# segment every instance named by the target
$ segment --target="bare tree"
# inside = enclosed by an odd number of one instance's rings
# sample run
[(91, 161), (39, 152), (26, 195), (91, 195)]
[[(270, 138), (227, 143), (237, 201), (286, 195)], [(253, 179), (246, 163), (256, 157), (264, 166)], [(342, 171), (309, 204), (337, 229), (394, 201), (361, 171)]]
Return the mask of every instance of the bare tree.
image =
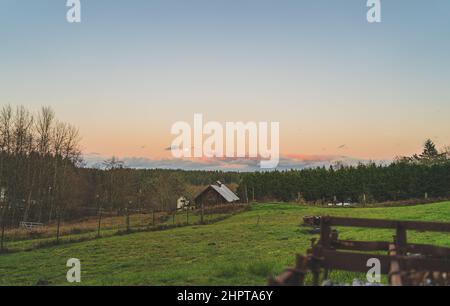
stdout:
[(6, 152), (4, 153), (10, 154), (12, 150), (12, 120), (13, 114), (12, 107), (9, 105), (5, 105), (0, 112), (0, 132), (1, 142), (0, 144), (1, 148), (1, 152)]
[(54, 157), (53, 164), (53, 180), (52, 185), (50, 189), (50, 199), (49, 218), (49, 222), (51, 222), (53, 217), (55, 197), (58, 191), (58, 173), (61, 161), (64, 144), (67, 132), (67, 125), (64, 123), (58, 121), (52, 130), (51, 147), (52, 152)]
[(38, 203), (39, 205), (38, 222), (41, 221), (44, 205), (44, 197), (49, 193), (50, 182), (46, 174), (48, 171), (50, 164), (52, 133), (53, 126), (55, 119), (55, 115), (53, 111), (50, 107), (42, 107), (36, 118), (35, 124), (37, 153), (39, 157), (36, 166), (38, 172), (37, 179), (39, 183), (37, 194)]
[[(8, 186), (4, 179), (8, 176), (5, 175), (5, 171), (4, 163), (6, 156), (11, 153), (12, 143), (12, 109), (10, 105), (6, 105), (1, 109), (0, 114), (0, 188), (4, 193)], [(4, 246), (4, 238), (6, 223), (6, 214), (9, 209), (9, 205), (6, 197), (3, 193), (0, 205), (0, 220), (1, 226), (0, 249), (3, 250)]]
[(11, 219), (14, 220), (16, 213), (22, 206), (24, 203), (28, 207), (31, 203), (25, 203), (25, 198), (29, 199), (26, 194), (31, 190), (32, 180), (33, 182), (32, 173), (33, 171), (30, 157), (33, 150), (33, 133), (32, 135), (33, 118), (32, 114), (23, 106), (18, 106), (15, 111), (12, 122), (13, 151), (14, 157), (12, 181), (9, 188), (9, 193), (12, 201), (12, 215)]
[(13, 145), (15, 154), (19, 155), (24, 155), (28, 153), (32, 145), (32, 136), (31, 131), (33, 124), (33, 118), (30, 112), (22, 106), (18, 106), (16, 110), (13, 122), (13, 134), (14, 140)]
[[(7, 104), (0, 109), (0, 188), (6, 191), (6, 204), (2, 202), (0, 214), (1, 227), (5, 228), (7, 219), (11, 227), (20, 216), (23, 221), (27, 221), (37, 214), (40, 223), (43, 213), (48, 219), (50, 223), (54, 217), (56, 208), (58, 208), (58, 216), (61, 216), (66, 204), (71, 202), (68, 191), (72, 191), (68, 186), (70, 181), (75, 182), (79, 179), (74, 170), (75, 166), (81, 162), (81, 153), (79, 147), (80, 138), (78, 130), (74, 126), (55, 120), (55, 115), (52, 109), (44, 106), (35, 116), (24, 107), (20, 105), (14, 109)], [(39, 209), (38, 213), (34, 208), (37, 203)], [(70, 194), (76, 196), (76, 192)]]
[(52, 130), (55, 115), (53, 111), (50, 107), (42, 107), (37, 117), (35, 125), (35, 129), (37, 134), (37, 150), (41, 156), (46, 156), (50, 153)]
[(115, 183), (116, 177), (116, 175), (119, 170), (124, 168), (124, 162), (120, 160), (117, 157), (113, 156), (110, 159), (103, 161), (103, 165), (105, 169), (109, 174), (108, 176), (107, 191), (107, 202), (110, 206), (111, 210), (114, 208), (117, 196), (116, 181)]
[(60, 133), (62, 137), (61, 157), (62, 159), (62, 171), (59, 185), (57, 191), (58, 191), (57, 220), (57, 241), (59, 241), (60, 228), (61, 222), (62, 217), (67, 207), (69, 199), (66, 195), (67, 195), (67, 187), (66, 183), (69, 175), (68, 171), (68, 167), (72, 164), (76, 164), (80, 158), (81, 154), (79, 147), (80, 138), (78, 129), (71, 125), (66, 124)]

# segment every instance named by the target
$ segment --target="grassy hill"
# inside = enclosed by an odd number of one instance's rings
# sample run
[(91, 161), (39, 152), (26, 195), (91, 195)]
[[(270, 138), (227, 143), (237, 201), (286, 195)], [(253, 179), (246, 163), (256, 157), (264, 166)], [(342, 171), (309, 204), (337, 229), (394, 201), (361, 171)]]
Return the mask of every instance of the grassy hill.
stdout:
[[(215, 224), (200, 226), (192, 226), (157, 232), (148, 232), (112, 237), (36, 250), (9, 254), (0, 256), (0, 285), (33, 285), (44, 282), (54, 285), (66, 285), (66, 261), (70, 258), (78, 258), (82, 262), (82, 285), (266, 285), (268, 275), (280, 273), (284, 268), (293, 264), (297, 253), (304, 253), (309, 246), (311, 237), (315, 237), (299, 226), (304, 215), (328, 215), (409, 220), (444, 221), (450, 222), (450, 202), (402, 207), (378, 208), (325, 208), (302, 206), (291, 204), (254, 204), (250, 210)], [(346, 229), (340, 230), (340, 237), (363, 240), (391, 240), (393, 232), (388, 230)], [(408, 238), (410, 241), (450, 246), (450, 237), (444, 234), (428, 233), (411, 233)], [(341, 272), (333, 272), (331, 277), (340, 281), (350, 281), (355, 275)]]

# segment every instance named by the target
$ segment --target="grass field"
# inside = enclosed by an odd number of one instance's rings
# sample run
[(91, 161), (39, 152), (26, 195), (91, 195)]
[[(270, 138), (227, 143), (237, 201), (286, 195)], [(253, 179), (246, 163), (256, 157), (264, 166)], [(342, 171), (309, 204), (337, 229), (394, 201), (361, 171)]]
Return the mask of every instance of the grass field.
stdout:
[[(153, 213), (141, 214), (131, 214), (129, 217), (129, 232), (158, 230), (164, 228), (185, 226), (190, 224), (194, 225), (201, 222), (201, 209), (196, 210), (172, 212), (156, 212), (153, 220)], [(57, 228), (56, 221), (41, 228), (35, 229), (31, 231), (21, 228), (12, 229), (5, 232), (5, 244), (8, 252), (27, 251), (48, 246), (55, 245)], [(60, 228), (60, 244), (63, 244), (91, 240), (97, 238), (98, 223), (98, 217), (92, 217), (63, 223)], [(100, 233), (101, 237), (108, 237), (127, 232), (126, 216), (104, 216), (101, 221), (101, 229)], [(246, 209), (247, 205), (229, 205), (225, 206), (220, 206), (204, 210), (204, 223), (214, 223), (240, 211)]]
[[(293, 264), (297, 253), (304, 253), (310, 244), (310, 239), (315, 237), (299, 226), (304, 215), (328, 215), (409, 220), (440, 221), (450, 221), (450, 201), (432, 204), (401, 207), (379, 208), (324, 208), (286, 204), (254, 204), (250, 210), (215, 224), (200, 226), (190, 226), (155, 232), (145, 232), (120, 236), (116, 236), (24, 252), (0, 255), (0, 285), (34, 285), (38, 283), (47, 283), (53, 285), (66, 285), (66, 261), (70, 258), (77, 258), (81, 260), (82, 268), (82, 285), (266, 285), (268, 275), (276, 274)], [(393, 231), (386, 230), (374, 230), (347, 228), (339, 230), (341, 238), (347, 238), (363, 240), (392, 240)], [(450, 236), (438, 233), (412, 233), (408, 237), (409, 241), (446, 246), (450, 246)], [(334, 271), (330, 276), (337, 281), (351, 281), (355, 274)]]

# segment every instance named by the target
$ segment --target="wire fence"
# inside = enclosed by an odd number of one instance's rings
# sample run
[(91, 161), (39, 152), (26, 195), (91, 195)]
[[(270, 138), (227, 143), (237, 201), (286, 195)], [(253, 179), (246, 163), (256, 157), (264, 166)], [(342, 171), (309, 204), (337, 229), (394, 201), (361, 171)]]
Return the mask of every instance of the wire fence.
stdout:
[(248, 204), (227, 204), (218, 206), (185, 209), (170, 211), (162, 211), (150, 209), (113, 211), (109, 210), (98, 210), (94, 215), (92, 210), (85, 212), (91, 216), (75, 220), (67, 220), (63, 218), (46, 224), (35, 222), (20, 222), (6, 226), (0, 235), (0, 253), (6, 253), (31, 250), (61, 244), (71, 243), (144, 231), (151, 231), (162, 230), (191, 225), (204, 225), (220, 221), (247, 208)]

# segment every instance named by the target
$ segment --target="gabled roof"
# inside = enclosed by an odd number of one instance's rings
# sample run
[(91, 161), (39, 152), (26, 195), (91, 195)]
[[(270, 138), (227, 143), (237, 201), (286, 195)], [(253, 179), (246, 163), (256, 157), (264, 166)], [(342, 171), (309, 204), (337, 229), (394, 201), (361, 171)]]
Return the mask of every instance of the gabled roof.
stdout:
[(227, 186), (223, 184), (219, 181), (215, 182), (217, 183), (211, 185), (201, 193), (200, 194), (197, 198), (207, 190), (210, 188), (214, 189), (214, 190), (222, 196), (226, 201), (230, 203), (235, 202), (240, 200)]
[(210, 186), (215, 190), (226, 200), (231, 203), (231, 202), (235, 202), (241, 200), (224, 184), (223, 184), (219, 181), (217, 181), (217, 184), (214, 184)]

